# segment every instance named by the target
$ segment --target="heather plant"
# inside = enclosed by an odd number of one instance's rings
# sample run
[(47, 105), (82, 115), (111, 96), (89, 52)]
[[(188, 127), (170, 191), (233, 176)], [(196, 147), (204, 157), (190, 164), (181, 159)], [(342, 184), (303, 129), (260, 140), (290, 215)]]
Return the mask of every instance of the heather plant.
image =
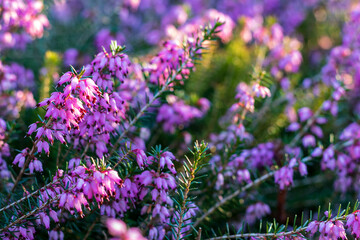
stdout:
[(355, 1), (323, 1), (317, 0), (295, 1), (213, 1), (191, 0), (182, 1), (160, 0), (89, 1), (79, 0), (56, 1), (24, 0), (0, 0), (0, 178), (0, 239), (9, 239), (218, 239), (351, 239), (360, 237), (359, 196), (360, 133), (358, 92), (360, 76), (359, 64), (360, 4)]

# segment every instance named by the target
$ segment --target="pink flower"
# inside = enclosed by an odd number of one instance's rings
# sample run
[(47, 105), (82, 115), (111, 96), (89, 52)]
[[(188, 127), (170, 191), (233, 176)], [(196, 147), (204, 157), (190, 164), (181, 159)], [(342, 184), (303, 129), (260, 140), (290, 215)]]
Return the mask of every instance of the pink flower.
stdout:
[(147, 162), (147, 157), (144, 151), (140, 149), (133, 149), (135, 150), (131, 150), (136, 154), (136, 160), (139, 166), (139, 167), (143, 167), (145, 162)]
[(358, 210), (348, 215), (346, 218), (347, 223), (346, 226), (351, 229), (351, 233), (357, 238), (359, 238), (360, 236), (360, 217), (358, 216), (359, 211)]
[(113, 239), (124, 240), (147, 240), (141, 234), (141, 233), (137, 228), (133, 228), (127, 229), (127, 227), (125, 223), (123, 221), (115, 219), (110, 219), (109, 217), (106, 222), (107, 228), (108, 226), (109, 233), (115, 237), (117, 237)]
[(300, 161), (299, 162), (299, 171), (301, 176), (304, 176), (308, 174), (307, 169), (307, 168), (306, 164)]
[(299, 130), (301, 126), (298, 122), (294, 122), (292, 123), (288, 126), (287, 130), (293, 132)]
[(245, 220), (248, 224), (253, 224), (258, 219), (260, 219), (266, 215), (270, 214), (271, 212), (270, 207), (266, 204), (260, 202), (251, 205), (246, 209)]
[(292, 185), (293, 181), (293, 168), (291, 167), (285, 166), (276, 171), (274, 175), (275, 181), (279, 186), (281, 190), (285, 189), (285, 187)]
[(302, 140), (302, 143), (304, 147), (315, 147), (316, 145), (316, 140), (314, 136), (309, 134), (308, 134), (304, 136)]
[(257, 83), (253, 85), (253, 92), (254, 92), (256, 97), (263, 97), (261, 98), (269, 97), (271, 96), (271, 92), (270, 91), (267, 87), (261, 86)]
[(298, 110), (299, 117), (301, 122), (303, 122), (307, 120), (311, 117), (312, 117), (313, 113), (312, 112), (309, 108), (305, 107), (302, 108)]

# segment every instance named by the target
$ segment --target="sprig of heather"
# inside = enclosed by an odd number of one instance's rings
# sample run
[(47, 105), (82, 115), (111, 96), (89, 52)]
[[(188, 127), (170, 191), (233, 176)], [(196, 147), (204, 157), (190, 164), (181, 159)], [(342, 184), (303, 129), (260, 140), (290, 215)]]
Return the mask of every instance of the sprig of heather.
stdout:
[(194, 148), (191, 152), (193, 156), (193, 161), (186, 157), (186, 159), (183, 164), (183, 172), (180, 172), (180, 176), (178, 178), (178, 187), (176, 193), (177, 197), (173, 198), (174, 204), (174, 215), (171, 226), (172, 228), (172, 237), (177, 240), (184, 239), (191, 235), (190, 231), (193, 223), (192, 219), (196, 214), (197, 206), (193, 203), (196, 197), (190, 196), (190, 191), (197, 189), (195, 186), (197, 181), (201, 176), (197, 175), (199, 172), (206, 164), (203, 163), (205, 158), (210, 155), (205, 152), (208, 150), (207, 144), (203, 143), (205, 142), (200, 143), (196, 142)]
[(91, 76), (96, 85), (98, 86), (101, 93), (96, 96), (96, 104), (92, 105), (91, 111), (85, 116), (83, 121), (79, 125), (79, 129), (74, 129), (71, 133), (71, 140), (73, 143), (75, 148), (81, 145), (87, 145), (82, 155), (83, 157), (89, 148), (95, 151), (98, 157), (101, 158), (108, 152), (110, 142), (111, 134), (116, 135), (118, 129), (121, 123), (125, 118), (126, 114), (125, 100), (121, 97), (121, 93), (115, 88), (119, 85), (123, 84), (129, 74), (129, 68), (131, 65), (129, 58), (123, 51), (125, 48), (117, 45), (117, 41), (113, 41), (110, 47), (110, 52), (107, 52), (105, 49), (97, 55), (90, 65), (85, 67), (84, 75)]
[[(287, 220), (286, 225), (282, 225), (275, 222), (267, 224), (266, 231), (265, 233), (240, 233), (231, 235), (230, 233), (218, 237), (208, 238), (208, 240), (233, 239), (242, 238), (255, 240), (256, 239), (283, 239), (281, 240), (290, 239), (307, 239), (307, 236), (312, 237), (317, 233), (319, 233), (319, 239), (347, 239), (347, 234), (345, 230), (345, 224), (351, 231), (352, 236), (357, 237), (360, 235), (358, 212), (359, 214), (358, 206), (358, 200), (351, 209), (350, 202), (345, 209), (341, 209), (341, 203), (339, 206), (337, 213), (333, 216), (333, 212), (329, 205), (329, 209), (325, 211), (324, 216), (320, 219), (320, 206), (318, 209), (318, 220), (312, 220), (312, 212), (310, 212), (310, 219), (305, 221), (302, 214), (300, 225), (297, 227), (296, 220), (296, 216), (295, 216), (293, 225), (291, 230), (288, 230), (289, 219)], [(242, 232), (241, 228), (238, 232)], [(260, 230), (263, 228), (260, 225)]]
[(63, 170), (59, 170), (51, 183), (21, 199), (17, 203), (27, 200), (38, 193), (39, 205), (26, 212), (19, 212), (19, 208), (12, 204), (2, 209), (4, 211), (13, 208), (18, 213), (15, 215), (23, 215), (3, 227), (0, 231), (3, 235), (10, 234), (11, 231), (14, 231), (13, 227), (20, 226), (26, 222), (28, 218), (34, 215), (36, 216), (36, 225), (43, 225), (46, 229), (50, 229), (50, 222), (51, 218), (54, 222), (58, 222), (62, 212), (67, 211), (73, 214), (77, 213), (80, 217), (84, 217), (84, 208), (91, 210), (91, 206), (99, 208), (106, 201), (115, 196), (118, 187), (122, 187), (124, 181), (119, 177), (117, 172), (105, 166), (103, 162), (98, 165), (94, 163), (89, 162), (84, 166), (75, 161), (73, 165), (69, 166), (69, 170), (66, 174)]
[(218, 29), (223, 23), (215, 22), (213, 26), (212, 25), (205, 27), (200, 35), (195, 38), (189, 38), (185, 44), (185, 47), (178, 44), (167, 42), (164, 43), (164, 47), (157, 56), (156, 56), (149, 62), (156, 66), (152, 68), (145, 68), (144, 71), (148, 72), (150, 82), (152, 78), (159, 79), (159, 82), (155, 82), (161, 86), (161, 87), (148, 102), (144, 105), (133, 119), (131, 119), (127, 126), (123, 130), (121, 134), (109, 152), (111, 156), (118, 148), (120, 143), (134, 124), (141, 118), (157, 99), (173, 85), (177, 82), (180, 81), (180, 82), (190, 74), (190, 70), (194, 67), (194, 60), (201, 56), (201, 52), (204, 48), (204, 43), (214, 39)]
[[(210, 134), (210, 147), (215, 146), (218, 152), (225, 149), (228, 145), (235, 146), (237, 145), (233, 143), (239, 142), (237, 140), (250, 139), (253, 137), (248, 133), (247, 133), (244, 125), (244, 121), (248, 113), (254, 112), (254, 106), (256, 98), (262, 98), (271, 97), (270, 89), (265, 86), (262, 86), (265, 78), (266, 78), (266, 72), (262, 70), (266, 51), (265, 47), (260, 47), (256, 59), (256, 63), (252, 73), (252, 81), (249, 85), (242, 82), (238, 84), (237, 89), (237, 93), (235, 97), (238, 100), (229, 109), (227, 113), (223, 118), (222, 121), (228, 123), (227, 129), (218, 134)], [(212, 159), (220, 157), (219, 155), (214, 155)], [(229, 151), (221, 151), (225, 153)]]
[(58, 82), (58, 87), (63, 87), (63, 91), (59, 92), (53, 92), (50, 97), (37, 104), (37, 107), (46, 107), (46, 112), (44, 120), (38, 121), (30, 125), (27, 135), (30, 136), (36, 131), (35, 140), (31, 149), (25, 148), (14, 159), (13, 164), (17, 164), (21, 169), (10, 192), (13, 192), (25, 171), (28, 166), (33, 170), (42, 171), (42, 163), (35, 157), (35, 153), (41, 154), (44, 151), (48, 156), (50, 152), (50, 145), (54, 144), (54, 139), (59, 140), (62, 144), (66, 143), (64, 135), (65, 137), (72, 128), (79, 129), (79, 124), (81, 123), (89, 109), (95, 104), (97, 100), (96, 96), (101, 94), (98, 88), (92, 79), (88, 78), (82, 78), (84, 71), (82, 71), (78, 74), (74, 69), (72, 72), (68, 72), (63, 75)]
[(175, 178), (177, 173), (173, 161), (177, 160), (173, 154), (165, 149), (161, 149), (161, 145), (152, 149), (152, 152), (145, 163), (148, 167), (149, 170), (145, 170), (140, 174), (135, 176), (135, 183), (139, 186), (144, 189), (143, 193), (150, 194), (152, 202), (143, 206), (141, 210), (141, 215), (147, 215), (148, 221), (145, 221), (148, 231), (148, 239), (162, 239), (166, 233), (165, 227), (171, 223), (171, 216), (173, 205), (173, 201), (171, 198), (171, 193), (178, 187)]
[[(257, 186), (261, 183), (273, 177), (274, 177), (274, 180), (282, 189), (291, 185), (293, 181), (292, 179), (293, 173), (294, 168), (298, 168), (298, 170), (302, 175), (306, 175), (306, 163), (314, 160), (322, 155), (322, 150), (317, 148), (313, 150), (310, 156), (305, 157), (300, 160), (293, 158), (285, 165), (278, 169), (269, 172), (256, 179), (251, 181), (244, 186), (240, 188), (232, 193), (224, 197), (200, 216), (195, 223), (194, 226), (198, 226), (203, 220), (233, 198), (239, 196), (239, 194)], [(334, 147), (337, 149), (342, 149), (350, 145), (354, 142), (352, 139), (347, 141), (337, 143)]]

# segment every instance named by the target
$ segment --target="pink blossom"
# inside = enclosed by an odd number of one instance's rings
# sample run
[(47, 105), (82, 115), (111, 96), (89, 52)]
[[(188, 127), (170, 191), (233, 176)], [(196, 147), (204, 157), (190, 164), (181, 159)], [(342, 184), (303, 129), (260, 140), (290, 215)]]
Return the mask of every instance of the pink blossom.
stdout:
[(311, 117), (312, 117), (313, 113), (312, 112), (309, 108), (305, 107), (302, 108), (298, 110), (299, 117), (301, 122), (303, 122), (307, 120)]
[(258, 202), (258, 203), (250, 205), (246, 210), (245, 221), (249, 224), (254, 224), (257, 219), (260, 219), (265, 216), (271, 213), (270, 207), (266, 204), (261, 202)]
[(114, 239), (125, 240), (123, 239), (132, 240), (144, 240), (147, 238), (144, 238), (141, 234), (140, 230), (136, 228), (131, 228), (129, 229), (128, 230), (126, 225), (123, 221), (115, 219), (107, 219), (106, 224), (108, 228), (110, 234), (114, 236), (116, 238), (112, 238)]

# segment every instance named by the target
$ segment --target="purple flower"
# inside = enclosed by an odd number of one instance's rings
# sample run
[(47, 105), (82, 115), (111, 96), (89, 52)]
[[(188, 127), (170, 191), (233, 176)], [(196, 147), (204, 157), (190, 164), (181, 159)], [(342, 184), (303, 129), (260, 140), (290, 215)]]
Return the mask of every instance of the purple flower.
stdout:
[(118, 240), (125, 240), (123, 239), (132, 240), (143, 240), (147, 239), (143, 237), (139, 229), (135, 228), (132, 228), (128, 229), (126, 225), (123, 221), (109, 218), (108, 220), (107, 218), (106, 224), (110, 234), (116, 238), (112, 238)]
[(309, 134), (306, 134), (302, 139), (302, 143), (304, 147), (315, 147), (316, 145), (316, 140), (314, 136)]
[(249, 224), (254, 224), (257, 219), (261, 219), (263, 217), (271, 213), (270, 207), (266, 204), (261, 202), (258, 202), (258, 203), (250, 205), (246, 210), (245, 217), (245, 221)]
[(299, 117), (301, 122), (303, 122), (307, 120), (312, 117), (313, 114), (311, 110), (307, 107), (304, 107), (298, 110)]
[(284, 188), (293, 184), (293, 169), (292, 167), (284, 166), (275, 172), (274, 176), (275, 180), (276, 183), (279, 184), (279, 187), (281, 190), (286, 189)]

